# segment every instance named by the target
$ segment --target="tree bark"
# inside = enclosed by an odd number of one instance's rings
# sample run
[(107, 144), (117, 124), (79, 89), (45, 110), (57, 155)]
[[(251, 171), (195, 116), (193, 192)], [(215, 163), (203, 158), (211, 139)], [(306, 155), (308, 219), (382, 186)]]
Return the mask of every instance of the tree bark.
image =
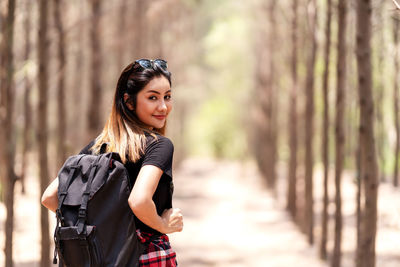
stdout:
[[(374, 91), (376, 92), (375, 97), (376, 108), (375, 117), (376, 124), (375, 125), (376, 136), (377, 158), (378, 164), (384, 166), (386, 161), (385, 150), (385, 140), (387, 140), (387, 129), (384, 118), (385, 116), (384, 104), (385, 100), (385, 67), (384, 69), (385, 56), (384, 54), (387, 49), (385, 40), (384, 35), (384, 29), (386, 28), (385, 21), (382, 14), (384, 9), (385, 1), (379, 1), (374, 9), (376, 20), (379, 24), (375, 26), (381, 30), (376, 31), (377, 38), (375, 38), (376, 45), (371, 45), (376, 48), (377, 60), (376, 66), (377, 68), (377, 77), (375, 80), (374, 84), (376, 84)], [(384, 182), (386, 178), (384, 173), (380, 169), (378, 175), (380, 181)]]
[(5, 246), (4, 250), (5, 256), (5, 267), (13, 267), (12, 253), (14, 220), (14, 187), (17, 177), (14, 171), (15, 153), (16, 143), (14, 131), (14, 89), (13, 83), (14, 73), (13, 56), (14, 34), (15, 9), (16, 3), (14, 0), (7, 1), (7, 14), (3, 23), (2, 21), (2, 38), (1, 47), (0, 83), (1, 87), (0, 92), (0, 126), (2, 130), (0, 132), (0, 140), (3, 145), (1, 147), (0, 165), (3, 166), (0, 171), (0, 175), (3, 187), (3, 193), (6, 209), (5, 234)]
[(357, 0), (357, 58), (359, 91), (360, 115), (360, 151), (361, 177), (365, 198), (361, 224), (361, 234), (360, 251), (363, 256), (360, 260), (358, 267), (375, 267), (375, 245), (377, 225), (377, 205), (378, 183), (378, 167), (375, 148), (374, 129), (374, 108), (372, 90), (371, 44), (370, 46), (371, 34), (371, 15), (372, 11), (371, 4), (371, 0)]
[(126, 23), (127, 0), (122, 0), (120, 5), (118, 17), (119, 17), (117, 25), (116, 34), (116, 40), (118, 40), (117, 47), (118, 47), (117, 56), (117, 63), (118, 69), (122, 70), (129, 62), (125, 62), (124, 57), (126, 44), (127, 40)]
[[(259, 110), (259, 116), (256, 117), (255, 126), (256, 130), (253, 132), (254, 136), (251, 140), (253, 140), (252, 145), (260, 172), (262, 176), (265, 180), (268, 187), (270, 186), (270, 183), (268, 175), (268, 170), (270, 161), (269, 146), (269, 137), (268, 133), (269, 125), (268, 116), (270, 105), (268, 93), (270, 89), (269, 60), (270, 62), (271, 52), (268, 46), (269, 43), (268, 38), (268, 31), (266, 27), (260, 27), (257, 40), (256, 49), (256, 54), (261, 58), (256, 62), (255, 75), (256, 81), (257, 107)], [(268, 12), (268, 8), (263, 5), (259, 8), (262, 10), (262, 19), (260, 19), (260, 23), (265, 23), (264, 16)], [(254, 140), (262, 140), (262, 142), (258, 142)]]
[(100, 32), (101, 6), (102, 0), (90, 0), (92, 14), (90, 34), (91, 52), (92, 57), (91, 58), (90, 79), (91, 87), (89, 99), (88, 123), (88, 127), (89, 139), (95, 137), (98, 133), (101, 128), (101, 120), (102, 92), (101, 83), (102, 71), (101, 44)]
[(361, 262), (362, 255), (361, 246), (361, 212), (361, 199), (362, 195), (361, 184), (361, 176), (360, 155), (360, 146), (358, 146), (356, 153), (357, 174), (356, 181), (357, 188), (356, 203), (356, 256), (355, 260), (356, 262), (356, 266), (360, 266)]
[(67, 128), (66, 126), (67, 118), (65, 103), (65, 71), (66, 67), (65, 44), (65, 37), (63, 24), (62, 17), (63, 12), (61, 12), (62, 8), (62, 0), (54, 0), (54, 19), (58, 37), (58, 50), (57, 48), (59, 68), (58, 70), (57, 103), (58, 103), (57, 108), (57, 163), (60, 168), (62, 166), (67, 156), (65, 142), (67, 134)]
[[(48, 16), (48, 0), (39, 0), (39, 22), (38, 45), (38, 62), (39, 66), (38, 79), (39, 94), (38, 109), (38, 123), (37, 136), (38, 140), (40, 188), (40, 194), (41, 196), (49, 183), (48, 172), (47, 142), (48, 138), (47, 114), (48, 74), (47, 66), (48, 62), (48, 42), (47, 38)], [(43, 206), (41, 206), (41, 262), (40, 266), (45, 267), (49, 267), (50, 252), (49, 249), (50, 245), (49, 234), (48, 210)]]
[(394, 105), (394, 122), (396, 133), (395, 156), (395, 162), (393, 180), (393, 184), (396, 188), (398, 185), (398, 161), (400, 146), (400, 132), (399, 109), (399, 79), (398, 74), (400, 69), (399, 66), (399, 27), (400, 22), (398, 18), (394, 18), (393, 23), (393, 32), (395, 52), (394, 59), (394, 74), (395, 72), (394, 79), (393, 97)]
[(134, 0), (136, 5), (133, 5), (134, 10), (133, 10), (132, 14), (134, 14), (135, 20), (131, 20), (130, 29), (130, 33), (131, 33), (130, 37), (133, 47), (131, 50), (131, 57), (134, 59), (138, 59), (144, 57), (145, 50), (147, 37), (145, 33), (146, 33), (147, 29), (145, 21), (146, 7), (146, 0)]
[(336, 208), (335, 215), (335, 230), (334, 247), (332, 259), (332, 267), (337, 267), (341, 266), (341, 251), (342, 229), (342, 214), (341, 183), (343, 167), (344, 157), (345, 156), (344, 149), (345, 138), (344, 129), (345, 98), (346, 74), (346, 31), (347, 25), (346, 21), (347, 11), (346, 0), (339, 0), (338, 11), (338, 44), (337, 48), (338, 52), (337, 73), (337, 91), (336, 100), (335, 145), (336, 149), (335, 158), (335, 204)]
[[(75, 44), (74, 68), (73, 91), (73, 99), (74, 109), (71, 110), (72, 114), (72, 120), (69, 125), (76, 125), (75, 131), (70, 131), (71, 136), (76, 146), (80, 147), (84, 145), (84, 137), (83, 139), (84, 120), (82, 120), (82, 115), (87, 111), (83, 109), (82, 87), (83, 83), (83, 66), (85, 61), (85, 53), (83, 53), (82, 48), (84, 45), (84, 37), (83, 33), (86, 29), (84, 24), (77, 28), (77, 32)], [(84, 7), (85, 1), (78, 1), (78, 10), (79, 15), (78, 16), (80, 21), (84, 21)]]
[(313, 192), (313, 152), (314, 118), (314, 76), (317, 45), (316, 35), (317, 21), (317, 5), (315, 0), (310, 1), (309, 13), (310, 23), (311, 47), (310, 53), (308, 61), (306, 84), (306, 109), (305, 113), (306, 117), (305, 126), (305, 225), (309, 243), (313, 245), (314, 239), (313, 229), (314, 227)]
[(327, 259), (327, 251), (328, 229), (328, 210), (329, 196), (328, 192), (329, 172), (329, 131), (330, 127), (328, 91), (329, 91), (329, 66), (331, 50), (331, 29), (332, 7), (332, 0), (327, 0), (327, 14), (326, 21), (325, 36), (326, 40), (324, 50), (324, 63), (323, 86), (323, 99), (324, 103), (323, 120), (322, 130), (323, 134), (322, 149), (322, 156), (324, 167), (323, 202), (322, 225), (322, 233), (320, 246), (319, 250), (320, 258), (323, 259)]
[(276, 113), (275, 78), (275, 64), (274, 49), (277, 36), (275, 28), (276, 27), (275, 12), (276, 3), (273, 1), (262, 7), (263, 14), (268, 14), (269, 25), (266, 30), (260, 30), (261, 40), (258, 49), (260, 50), (258, 53), (262, 59), (258, 61), (257, 67), (258, 95), (259, 103), (262, 115), (262, 119), (257, 121), (257, 140), (263, 140), (263, 143), (255, 144), (258, 157), (257, 158), (259, 168), (266, 181), (267, 186), (276, 197), (275, 185), (276, 179), (276, 139)]
[(297, 102), (298, 80), (297, 62), (298, 54), (297, 56), (298, 46), (297, 36), (298, 26), (298, 0), (293, 0), (292, 5), (293, 14), (292, 23), (292, 36), (291, 34), (292, 42), (291, 67), (292, 85), (290, 93), (290, 97), (289, 126), (289, 138), (290, 154), (288, 176), (288, 192), (287, 209), (290, 213), (295, 220), (297, 215), (297, 210), (296, 206), (297, 196), (297, 145), (298, 142), (297, 137)]
[(163, 44), (163, 40), (164, 22), (167, 15), (164, 10), (170, 8), (168, 5), (168, 1), (154, 1), (150, 4), (147, 3), (149, 11), (148, 16), (145, 18), (152, 23), (145, 24), (148, 26), (148, 43), (146, 46), (147, 49), (146, 54), (151, 55), (155, 58), (163, 58), (165, 53), (164, 52), (165, 49)]
[[(23, 195), (25, 192), (25, 176), (28, 163), (27, 154), (31, 147), (31, 143), (32, 119), (32, 109), (30, 100), (32, 83), (27, 71), (25, 71), (24, 76), (24, 103), (23, 107), (24, 111), (24, 125), (22, 147), (22, 168), (20, 176), (21, 188)], [(30, 36), (31, 28), (31, 15), (32, 1), (26, 1), (24, 27), (25, 42), (24, 53), (24, 60), (26, 64), (29, 59), (31, 48), (31, 34)]]
[(267, 181), (269, 181), (269, 186), (276, 196), (276, 169), (277, 147), (277, 114), (276, 110), (277, 106), (276, 89), (276, 76), (275, 59), (274, 52), (276, 48), (275, 40), (277, 39), (276, 24), (276, 1), (270, 1), (268, 9), (269, 25), (269, 34), (268, 49), (270, 54), (269, 63), (269, 84), (268, 93), (269, 111), (267, 115), (268, 125), (268, 154), (269, 162), (267, 170)]

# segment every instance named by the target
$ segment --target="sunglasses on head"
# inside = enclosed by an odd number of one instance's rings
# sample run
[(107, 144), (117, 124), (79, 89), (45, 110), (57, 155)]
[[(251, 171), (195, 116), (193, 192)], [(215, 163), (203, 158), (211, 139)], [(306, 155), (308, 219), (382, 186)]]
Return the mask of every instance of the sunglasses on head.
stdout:
[(137, 63), (142, 67), (146, 69), (149, 69), (154, 68), (155, 65), (159, 67), (164, 70), (167, 70), (167, 61), (166, 61), (162, 59), (156, 59), (152, 60), (146, 59), (140, 59), (135, 61), (135, 63)]

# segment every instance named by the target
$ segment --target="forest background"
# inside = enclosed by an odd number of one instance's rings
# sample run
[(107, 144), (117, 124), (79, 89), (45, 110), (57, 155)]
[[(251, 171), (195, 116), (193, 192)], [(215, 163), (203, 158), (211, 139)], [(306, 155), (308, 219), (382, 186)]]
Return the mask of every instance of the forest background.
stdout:
[[(229, 0), (118, 0), (114, 1), (94, 0), (85, 1), (3, 0), (0, 4), (1, 47), (0, 78), (1, 197), (6, 211), (4, 238), (5, 266), (12, 266), (12, 254), (15, 194), (17, 190), (25, 191), (26, 177), (40, 180), (40, 193), (56, 175), (66, 158), (77, 152), (99, 133), (110, 111), (115, 86), (120, 73), (127, 64), (138, 58), (165, 58), (172, 75), (174, 109), (168, 124), (168, 135), (175, 143), (175, 169), (188, 157), (208, 157), (243, 162), (254, 161), (265, 183), (265, 189), (285, 202), (284, 208), (303, 233), (309, 244), (318, 247), (320, 257), (335, 266), (341, 266), (342, 258), (343, 199), (347, 199), (342, 185), (344, 173), (354, 187), (354, 217), (356, 228), (354, 254), (354, 264), (361, 267), (376, 266), (376, 237), (379, 218), (378, 200), (386, 196), (378, 193), (379, 185), (385, 185), (398, 194), (398, 160), (400, 145), (399, 90), (399, 5), (393, 0), (251, 0), (247, 1)], [(49, 266), (50, 248), (48, 212), (41, 208), (41, 266)], [(399, 233), (400, 225), (400, 211), (394, 207), (389, 226)], [(398, 249), (391, 257), (398, 263), (400, 258)], [(322, 192), (318, 198), (314, 192)]]

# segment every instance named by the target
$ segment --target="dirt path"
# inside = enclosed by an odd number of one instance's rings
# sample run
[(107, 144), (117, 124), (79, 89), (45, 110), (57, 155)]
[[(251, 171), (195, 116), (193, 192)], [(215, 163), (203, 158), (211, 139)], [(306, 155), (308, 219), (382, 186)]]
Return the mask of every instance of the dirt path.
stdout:
[[(319, 169), (315, 168), (314, 180), (315, 216), (315, 247), (310, 247), (306, 242), (306, 238), (292, 222), (284, 209), (286, 201), (286, 191), (285, 166), (278, 166), (279, 171), (277, 200), (266, 190), (254, 165), (234, 162), (203, 160), (187, 160), (175, 174), (176, 185), (175, 206), (181, 208), (185, 217), (185, 227), (183, 232), (171, 235), (171, 241), (178, 253), (178, 259), (182, 266), (230, 266), (275, 267), (286, 266), (306, 267), (330, 266), (318, 259), (317, 246), (321, 235), (322, 186), (322, 174)], [(400, 267), (400, 188), (395, 188), (389, 183), (381, 183), (379, 189), (378, 211), (379, 211), (377, 240), (376, 245), (377, 267)], [(342, 248), (343, 252), (342, 267), (354, 267), (354, 250), (356, 246), (355, 207), (356, 186), (351, 172), (346, 172), (343, 177), (342, 191), (343, 205), (343, 227)], [(329, 209), (330, 215), (328, 243), (328, 252), (333, 250), (334, 217), (334, 184), (333, 172), (330, 176), (330, 199)], [(299, 181), (298, 188), (303, 185)]]
[[(211, 266), (276, 267), (284, 266), (309, 267), (324, 267), (329, 265), (318, 259), (316, 248), (308, 245), (305, 238), (283, 210), (285, 181), (280, 178), (279, 187), (279, 200), (277, 201), (266, 191), (253, 164), (239, 164), (238, 162), (216, 161), (204, 159), (187, 160), (174, 172), (175, 186), (174, 206), (181, 208), (184, 215), (185, 226), (183, 232), (170, 235), (171, 242), (177, 253), (180, 266), (187, 267)], [(16, 223), (14, 251), (15, 267), (39, 267), (39, 198), (37, 182), (30, 178), (27, 188), (27, 195), (16, 194)], [(400, 267), (400, 193), (387, 184), (380, 187), (379, 203), (380, 215), (379, 223), (380, 227), (377, 243), (378, 261), (377, 267)], [(354, 244), (354, 226), (353, 206), (354, 187), (348, 178), (343, 190), (345, 207), (344, 212), (346, 226), (344, 236), (344, 267), (353, 267), (352, 251)], [(4, 255), (2, 249), (4, 245), (4, 225), (5, 211), (4, 206), (0, 205), (0, 266), (4, 266)], [(321, 193), (316, 191), (316, 240), (319, 240), (319, 219), (318, 212)], [(319, 188), (320, 179), (316, 178), (315, 187)], [(50, 215), (50, 220), (54, 225), (54, 216)], [(15, 190), (19, 193), (19, 185)], [(331, 241), (328, 246), (333, 246)]]
[(227, 162), (218, 162), (207, 160), (191, 160), (185, 162), (175, 176), (176, 191), (174, 205), (182, 209), (184, 216), (185, 227), (183, 233), (171, 234), (171, 242), (177, 252), (180, 265), (193, 267), (202, 266), (240, 266), (265, 267), (294, 266), (298, 267), (321, 266), (328, 266), (317, 259), (315, 251), (307, 245), (304, 237), (289, 219), (287, 214), (278, 207), (271, 195), (264, 188), (253, 166)]

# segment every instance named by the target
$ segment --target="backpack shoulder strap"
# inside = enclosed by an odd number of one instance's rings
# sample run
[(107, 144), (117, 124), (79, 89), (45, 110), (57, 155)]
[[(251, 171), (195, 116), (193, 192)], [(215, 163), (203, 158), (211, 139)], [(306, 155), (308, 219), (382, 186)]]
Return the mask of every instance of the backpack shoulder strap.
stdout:
[(62, 220), (61, 207), (67, 195), (68, 188), (69, 188), (73, 180), (74, 175), (77, 170), (81, 172), (81, 166), (78, 164), (84, 155), (85, 154), (83, 154), (76, 156), (75, 161), (68, 167), (70, 168), (66, 182), (59, 185), (59, 196), (58, 207), (56, 211), (57, 220), (58, 219)]
[(106, 151), (107, 145), (109, 144), (107, 141), (105, 144), (104, 142), (101, 146), (100, 150), (100, 154), (107, 152)]
[(88, 179), (85, 190), (83, 194), (82, 201), (81, 205), (79, 209), (77, 226), (78, 228), (77, 230), (79, 235), (83, 232), (86, 220), (87, 210), (87, 206), (90, 194), (90, 192), (91, 186), (93, 181), (98, 167), (99, 167), (98, 164), (100, 160), (103, 156), (108, 156), (106, 155), (99, 155), (96, 160), (92, 163), (89, 176)]

